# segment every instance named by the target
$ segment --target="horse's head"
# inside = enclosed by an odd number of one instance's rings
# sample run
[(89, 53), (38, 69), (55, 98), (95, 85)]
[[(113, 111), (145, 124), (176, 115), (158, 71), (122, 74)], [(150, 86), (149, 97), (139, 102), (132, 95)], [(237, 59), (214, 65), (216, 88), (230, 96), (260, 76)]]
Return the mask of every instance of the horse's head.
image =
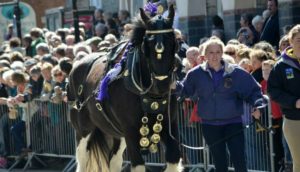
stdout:
[(169, 14), (167, 18), (163, 18), (160, 14), (152, 18), (151, 18), (146, 15), (143, 9), (140, 9), (140, 14), (143, 21), (145, 25), (145, 33), (142, 41), (141, 48), (144, 55), (143, 58), (145, 58), (147, 62), (151, 78), (153, 84), (151, 89), (149, 92), (156, 95), (165, 95), (168, 93), (170, 84), (171, 84), (173, 72), (175, 67), (175, 55), (177, 47), (177, 44), (172, 26), (174, 17), (174, 9), (171, 5), (169, 9)]

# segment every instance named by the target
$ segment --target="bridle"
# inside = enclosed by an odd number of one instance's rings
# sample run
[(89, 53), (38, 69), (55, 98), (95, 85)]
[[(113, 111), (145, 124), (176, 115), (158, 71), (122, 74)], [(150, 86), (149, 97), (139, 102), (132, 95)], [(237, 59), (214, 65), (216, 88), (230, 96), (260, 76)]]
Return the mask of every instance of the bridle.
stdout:
[[(145, 33), (144, 41), (141, 49), (143, 53), (144, 51), (144, 42), (147, 41), (146, 38), (149, 35), (155, 35), (156, 37), (156, 42), (155, 46), (156, 58), (158, 60), (162, 60), (162, 55), (165, 50), (165, 46), (163, 43), (163, 34), (168, 33), (174, 33), (174, 29), (163, 29), (163, 18), (160, 16), (158, 16), (158, 19), (156, 23), (156, 28), (157, 26), (158, 30), (146, 30)], [(149, 58), (146, 58), (150, 73), (151, 77), (151, 83), (147, 88), (143, 88), (143, 86), (140, 86), (133, 76), (132, 74), (131, 78), (136, 88), (139, 90), (140, 94), (144, 94), (148, 93), (151, 89), (155, 80), (159, 81), (163, 81), (171, 77), (172, 78), (173, 78), (172, 75), (174, 75), (174, 67), (171, 67), (167, 75), (160, 75), (156, 73), (151, 64)], [(135, 52), (133, 57), (134, 61), (137, 60), (138, 57), (137, 52)], [(132, 68), (133, 70), (133, 65)]]

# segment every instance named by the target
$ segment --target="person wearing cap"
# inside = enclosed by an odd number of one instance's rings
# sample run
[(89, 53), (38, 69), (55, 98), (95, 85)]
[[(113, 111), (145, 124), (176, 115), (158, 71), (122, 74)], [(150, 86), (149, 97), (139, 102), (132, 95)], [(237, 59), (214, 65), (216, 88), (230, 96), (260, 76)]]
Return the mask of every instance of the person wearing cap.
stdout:
[(11, 23), (9, 24), (8, 24), (7, 28), (7, 32), (4, 36), (4, 38), (6, 41), (10, 40), (13, 36), (14, 32), (13, 31), (13, 24)]
[(54, 66), (58, 64), (58, 61), (56, 57), (54, 57), (50, 54), (47, 54), (43, 56), (41, 60), (42, 64), (43, 63), (47, 62), (53, 65)]
[(29, 73), (30, 69), (39, 62), (35, 59), (33, 58), (32, 58), (30, 59), (29, 59), (24, 62), (24, 66), (27, 73)]

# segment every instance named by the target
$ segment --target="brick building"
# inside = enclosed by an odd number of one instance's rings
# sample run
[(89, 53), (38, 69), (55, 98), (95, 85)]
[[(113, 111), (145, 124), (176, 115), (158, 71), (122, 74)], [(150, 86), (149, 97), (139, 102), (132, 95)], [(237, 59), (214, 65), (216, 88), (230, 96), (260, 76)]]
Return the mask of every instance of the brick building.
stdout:
[[(224, 23), (225, 37), (227, 41), (230, 38), (235, 38), (237, 31), (240, 27), (239, 23), (241, 14), (246, 13), (244, 12), (250, 13), (254, 16), (258, 14), (261, 15), (266, 8), (267, 0), (203, 0), (189, 0), (187, 1), (177, 0), (177, 5), (180, 17), (180, 26), (182, 26), (181, 30), (186, 34), (188, 38), (188, 42), (193, 45), (198, 45), (200, 37), (209, 36), (212, 28), (212, 16), (219, 15), (223, 19)], [(286, 25), (291, 25), (296, 24), (300, 22), (300, 0), (278, 0), (279, 14), (279, 20), (280, 28), (282, 28)]]
[[(43, 27), (44, 25), (43, 17), (45, 16), (45, 10), (51, 8), (62, 6), (66, 5), (65, 4), (65, 0), (22, 0), (19, 2), (23, 2), (29, 4), (33, 9), (35, 11), (37, 24), (38, 27)], [(1, 2), (11, 2), (14, 0), (1, 0)]]
[[(180, 28), (187, 38), (189, 44), (194, 45), (198, 45), (199, 39), (205, 36), (209, 36), (212, 28), (212, 16), (217, 15), (221, 17), (224, 21), (225, 39), (234, 38), (239, 27), (239, 23), (241, 14), (246, 12), (254, 15), (261, 14), (264, 9), (266, 9), (267, 0), (176, 0), (180, 24)], [(121, 9), (126, 9), (130, 11), (133, 17), (137, 12), (139, 7), (142, 7), (148, 0), (77, 0), (78, 8), (89, 8), (93, 6), (104, 9), (105, 11), (116, 12)], [(279, 21), (281, 29), (284, 25), (289, 25), (299, 23), (300, 19), (300, 0), (278, 0), (279, 4)], [(36, 14), (37, 26), (44, 27), (44, 23), (43, 18), (45, 15), (45, 10), (62, 6), (67, 10), (72, 10), (72, 0), (53, 0), (49, 1), (43, 0), (21, 0), (21, 2), (27, 3), (32, 6)], [(10, 2), (7, 0), (2, 0), (2, 2)], [(159, 0), (165, 2), (168, 0)]]
[[(177, 7), (179, 18), (179, 23), (180, 29), (186, 36), (189, 44), (194, 45), (199, 45), (199, 39), (205, 36), (210, 36), (212, 28), (212, 17), (216, 15), (220, 16), (224, 22), (225, 40), (236, 37), (236, 33), (240, 27), (239, 23), (241, 14), (245, 13), (249, 13), (254, 16), (258, 14), (261, 15), (266, 8), (267, 4), (267, 0), (176, 0)], [(286, 25), (291, 25), (295, 24), (300, 23), (300, 0), (278, 0), (279, 14), (279, 20), (280, 28), (282, 28)], [(119, 8), (128, 9), (132, 13), (130, 14), (135, 14), (138, 8), (142, 6), (147, 1), (143, 0), (119, 0)], [(159, 0), (164, 2), (168, 0)]]

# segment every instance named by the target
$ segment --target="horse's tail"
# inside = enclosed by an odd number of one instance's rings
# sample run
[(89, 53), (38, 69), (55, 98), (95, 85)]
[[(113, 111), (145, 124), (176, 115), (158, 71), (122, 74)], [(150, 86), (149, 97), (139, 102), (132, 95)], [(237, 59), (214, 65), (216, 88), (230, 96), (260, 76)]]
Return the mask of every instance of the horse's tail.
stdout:
[(98, 129), (96, 128), (92, 133), (90, 137), (89, 142), (87, 146), (87, 148), (89, 151), (89, 159), (86, 165), (86, 171), (91, 172), (108, 172), (109, 170), (109, 154), (110, 150), (106, 139), (104, 134)]

